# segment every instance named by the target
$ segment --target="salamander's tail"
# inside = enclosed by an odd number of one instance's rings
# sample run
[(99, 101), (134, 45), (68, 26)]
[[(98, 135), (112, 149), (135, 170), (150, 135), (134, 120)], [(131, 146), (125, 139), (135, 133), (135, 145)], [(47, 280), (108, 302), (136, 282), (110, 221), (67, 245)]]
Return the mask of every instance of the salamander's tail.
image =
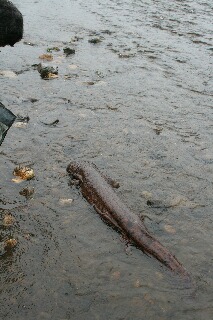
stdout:
[(168, 249), (161, 244), (158, 240), (149, 233), (145, 227), (142, 227), (141, 230), (136, 230), (131, 234), (134, 234), (133, 239), (138, 247), (143, 251), (149, 255), (150, 255), (154, 257), (171, 270), (182, 277), (187, 278), (189, 279), (190, 277), (189, 273), (187, 271), (177, 259), (174, 255), (170, 253)]

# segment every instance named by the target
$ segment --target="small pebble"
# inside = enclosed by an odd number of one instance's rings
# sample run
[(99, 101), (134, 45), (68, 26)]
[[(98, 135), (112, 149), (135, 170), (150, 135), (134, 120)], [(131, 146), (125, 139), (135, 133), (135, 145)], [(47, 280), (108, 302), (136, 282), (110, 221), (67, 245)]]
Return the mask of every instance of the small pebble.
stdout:
[(6, 214), (4, 217), (3, 222), (4, 226), (11, 226), (14, 222), (15, 221), (14, 217), (10, 214)]
[(137, 279), (134, 284), (135, 289), (136, 288), (138, 288), (142, 287), (141, 283), (139, 279)]
[(171, 234), (175, 234), (176, 232), (176, 231), (172, 226), (167, 224), (168, 225), (164, 225), (164, 228), (167, 233)]
[(14, 248), (17, 244), (17, 240), (15, 239), (9, 239), (5, 241), (5, 249), (9, 249)]
[(116, 271), (112, 273), (111, 278), (114, 280), (119, 280), (121, 275), (121, 272), (120, 271)]
[(60, 204), (63, 205), (68, 205), (72, 203), (73, 201), (73, 199), (69, 198), (71, 199), (61, 198), (59, 201)]

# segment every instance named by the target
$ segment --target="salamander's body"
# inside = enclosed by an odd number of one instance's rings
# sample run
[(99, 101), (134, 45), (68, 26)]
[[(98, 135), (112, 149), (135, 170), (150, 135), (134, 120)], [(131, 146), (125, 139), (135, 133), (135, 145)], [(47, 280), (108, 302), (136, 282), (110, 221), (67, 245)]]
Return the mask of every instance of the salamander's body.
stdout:
[(139, 217), (130, 210), (120, 199), (114, 191), (111, 186), (112, 185), (111, 181), (98, 171), (95, 165), (87, 162), (79, 161), (81, 162), (71, 162), (67, 168), (67, 172), (79, 181), (82, 193), (89, 203), (93, 205), (96, 211), (106, 220), (112, 225), (124, 233), (128, 238), (134, 242), (134, 244), (144, 252), (156, 258), (166, 266), (178, 274), (188, 277), (188, 273), (175, 257), (156, 239), (149, 233)]

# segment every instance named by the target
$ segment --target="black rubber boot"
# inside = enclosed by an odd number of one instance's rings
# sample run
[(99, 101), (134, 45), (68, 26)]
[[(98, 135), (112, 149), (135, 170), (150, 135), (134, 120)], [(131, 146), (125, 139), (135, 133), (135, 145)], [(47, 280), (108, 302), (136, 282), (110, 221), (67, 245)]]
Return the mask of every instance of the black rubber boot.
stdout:
[(23, 19), (22, 15), (18, 9), (9, 1), (5, 0), (0, 0), (0, 47), (3, 47), (7, 45), (13, 46), (14, 44), (22, 39), (23, 33)]

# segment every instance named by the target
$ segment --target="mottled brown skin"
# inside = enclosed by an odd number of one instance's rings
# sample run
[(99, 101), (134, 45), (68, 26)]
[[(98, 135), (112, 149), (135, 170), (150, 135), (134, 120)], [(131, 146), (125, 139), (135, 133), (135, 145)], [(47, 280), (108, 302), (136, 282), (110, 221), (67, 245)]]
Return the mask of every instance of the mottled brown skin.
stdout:
[(87, 200), (101, 216), (105, 220), (128, 237), (139, 248), (144, 252), (154, 257), (174, 272), (185, 277), (189, 277), (188, 273), (175, 257), (156, 239), (150, 234), (138, 216), (132, 212), (130, 210), (119, 198), (112, 188), (113, 184), (113, 181), (101, 174), (94, 164), (88, 162), (80, 161), (78, 162), (71, 162), (67, 168), (67, 172), (80, 182), (79, 183), (83, 195)]

